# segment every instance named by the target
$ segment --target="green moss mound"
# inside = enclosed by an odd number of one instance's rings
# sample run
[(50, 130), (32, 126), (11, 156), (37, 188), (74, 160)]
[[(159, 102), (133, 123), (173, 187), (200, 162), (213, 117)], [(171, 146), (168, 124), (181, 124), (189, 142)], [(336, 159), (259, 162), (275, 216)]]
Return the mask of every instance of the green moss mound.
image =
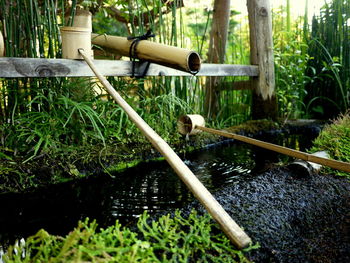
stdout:
[[(310, 152), (322, 151), (324, 150), (328, 152), (331, 158), (337, 160), (346, 162), (350, 162), (350, 110), (345, 113), (331, 123), (330, 125), (326, 125), (318, 137), (314, 142), (314, 146), (311, 148)], [(323, 169), (323, 173), (334, 174), (341, 176), (345, 176), (350, 179), (350, 174), (345, 172), (340, 171), (325, 167)]]
[(11, 246), (3, 258), (5, 262), (78, 262), (204, 262), (249, 262), (244, 253), (259, 246), (252, 246), (242, 251), (236, 250), (225, 235), (219, 230), (217, 225), (213, 223), (209, 215), (200, 216), (193, 210), (186, 219), (177, 210), (172, 218), (169, 214), (161, 217), (155, 221), (150, 220), (149, 216), (146, 212), (138, 219), (137, 230), (133, 231), (126, 227), (122, 227), (117, 220), (114, 226), (99, 230), (97, 223), (88, 219), (79, 222), (77, 227), (65, 237), (50, 235), (45, 230), (41, 230), (35, 235), (28, 238), (19, 245)]
[(225, 129), (226, 131), (234, 133), (242, 132), (249, 134), (256, 134), (257, 132), (271, 130), (280, 128), (280, 124), (277, 123), (270, 120), (262, 119), (264, 120), (250, 120), (243, 123), (242, 124), (231, 127)]

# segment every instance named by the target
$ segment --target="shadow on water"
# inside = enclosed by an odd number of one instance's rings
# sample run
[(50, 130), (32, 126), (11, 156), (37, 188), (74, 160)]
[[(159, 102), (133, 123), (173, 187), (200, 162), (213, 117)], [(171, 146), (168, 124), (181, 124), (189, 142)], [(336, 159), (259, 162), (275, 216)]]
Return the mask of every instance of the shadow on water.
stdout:
[[(345, 262), (349, 259), (350, 185), (346, 180), (323, 176), (315, 176), (311, 178), (300, 178), (286, 168), (273, 168), (273, 163), (292, 160), (290, 158), (246, 144), (227, 140), (197, 152), (181, 157), (199, 179), (215, 196), (233, 218), (244, 227), (253, 240), (260, 242), (262, 249), (250, 256), (258, 262), (320, 262), (328, 256), (335, 258), (326, 262)], [(52, 234), (65, 235), (77, 225), (77, 221), (86, 218), (96, 219), (101, 227), (112, 225), (117, 218), (125, 225), (131, 225), (145, 209), (152, 215), (180, 208), (186, 213), (192, 208), (202, 209), (165, 161), (155, 161), (140, 164), (123, 172), (114, 174), (115, 179), (103, 174), (77, 182), (65, 183), (23, 194), (6, 194), (0, 195), (1, 214), (0, 219), (0, 244), (12, 243), (15, 238), (26, 237), (35, 233), (42, 227)], [(296, 149), (304, 150), (310, 147), (312, 139), (318, 134), (295, 135), (273, 132), (256, 137), (281, 145)]]

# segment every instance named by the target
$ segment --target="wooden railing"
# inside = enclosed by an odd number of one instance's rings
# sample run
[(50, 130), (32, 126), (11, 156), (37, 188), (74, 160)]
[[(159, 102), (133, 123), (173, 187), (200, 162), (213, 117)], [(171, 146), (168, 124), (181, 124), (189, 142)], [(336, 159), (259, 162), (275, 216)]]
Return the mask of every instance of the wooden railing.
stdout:
[[(85, 62), (81, 60), (59, 59), (24, 58), (15, 58), (5, 57), (0, 59), (0, 77), (5, 78), (38, 77), (93, 77), (94, 74)], [(259, 74), (258, 66), (244, 65), (216, 64), (205, 64), (204, 62), (196, 76), (244, 76), (257, 77)], [(131, 76), (131, 61), (111, 60), (94, 60), (94, 63), (102, 74), (105, 76)], [(146, 75), (147, 76), (192, 76), (190, 73), (151, 63)], [(137, 63), (135, 70), (137, 76), (139, 72), (143, 72), (144, 63)]]

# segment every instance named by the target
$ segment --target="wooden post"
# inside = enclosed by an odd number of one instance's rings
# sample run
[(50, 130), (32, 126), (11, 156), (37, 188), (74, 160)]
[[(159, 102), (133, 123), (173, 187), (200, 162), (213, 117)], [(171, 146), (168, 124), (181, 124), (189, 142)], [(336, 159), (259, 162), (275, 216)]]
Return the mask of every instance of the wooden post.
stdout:
[(164, 157), (180, 178), (186, 185), (189, 189), (207, 210), (210, 214), (218, 223), (224, 232), (233, 243), (239, 248), (243, 248), (247, 246), (251, 243), (251, 239), (249, 237), (227, 213), (211, 194), (192, 172), (164, 140), (142, 119), (111, 85), (104, 76), (101, 75), (92, 61), (82, 49), (79, 49), (80, 54), (84, 57), (85, 60), (107, 91), (125, 112), (128, 116), (153, 145)]
[(273, 119), (277, 119), (277, 102), (275, 92), (274, 58), (273, 53), (272, 24), (272, 20), (270, 4), (270, 0), (247, 0), (250, 35), (250, 60), (252, 65), (258, 65), (259, 69), (259, 77), (255, 78), (252, 78), (254, 89), (253, 96), (252, 115), (253, 119), (261, 119), (266, 118)]

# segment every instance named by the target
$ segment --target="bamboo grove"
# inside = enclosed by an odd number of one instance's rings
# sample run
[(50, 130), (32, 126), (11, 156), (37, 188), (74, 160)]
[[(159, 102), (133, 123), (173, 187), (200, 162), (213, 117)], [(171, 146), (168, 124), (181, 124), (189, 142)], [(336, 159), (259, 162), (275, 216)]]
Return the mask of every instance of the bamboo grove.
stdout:
[[(40, 78), (24, 79), (0, 79), (0, 130), (1, 134), (0, 149), (24, 156), (29, 160), (39, 154), (68, 145), (97, 144), (106, 145), (106, 141), (128, 142), (132, 133), (137, 134), (135, 140), (143, 140), (134, 127), (127, 119), (124, 113), (101, 92), (98, 84), (94, 80), (57, 78)], [(212, 10), (191, 6), (187, 7), (183, 1), (140, 0), (134, 1), (118, 1), (118, 9), (123, 13), (119, 17), (108, 1), (71, 1), (72, 6), (68, 6), (68, 2), (61, 0), (44, 0), (40, 1), (28, 0), (0, 0), (0, 27), (5, 40), (6, 57), (61, 58), (61, 47), (59, 27), (70, 23), (74, 16), (75, 6), (79, 4), (93, 13), (93, 29), (95, 33), (118, 34), (123, 36), (143, 34), (149, 27), (156, 35), (155, 41), (196, 50), (206, 62), (212, 15)], [(291, 118), (331, 118), (349, 107), (350, 82), (349, 71), (350, 61), (349, 28), (350, 0), (333, 0), (327, 4), (315, 15), (311, 27), (307, 23), (307, 15), (291, 22), (289, 1), (286, 1), (286, 6), (273, 10), (273, 16), (276, 80), (279, 105), (279, 116), (284, 119)], [(187, 78), (179, 77), (154, 77), (143, 79), (109, 78), (113, 84), (137, 110), (165, 139), (176, 138), (176, 120), (179, 115), (188, 112), (203, 113), (205, 97), (204, 89), (206, 79), (198, 77)], [(243, 80), (237, 77), (223, 79), (218, 100), (219, 112), (211, 124), (217, 128), (230, 126), (250, 119), (251, 90), (236, 90), (232, 88), (224, 88), (227, 81), (238, 81)], [(249, 34), (246, 22), (236, 20), (236, 12), (232, 10), (230, 20), (225, 63), (238, 64), (249, 64)], [(159, 127), (161, 121), (163, 126)]]

